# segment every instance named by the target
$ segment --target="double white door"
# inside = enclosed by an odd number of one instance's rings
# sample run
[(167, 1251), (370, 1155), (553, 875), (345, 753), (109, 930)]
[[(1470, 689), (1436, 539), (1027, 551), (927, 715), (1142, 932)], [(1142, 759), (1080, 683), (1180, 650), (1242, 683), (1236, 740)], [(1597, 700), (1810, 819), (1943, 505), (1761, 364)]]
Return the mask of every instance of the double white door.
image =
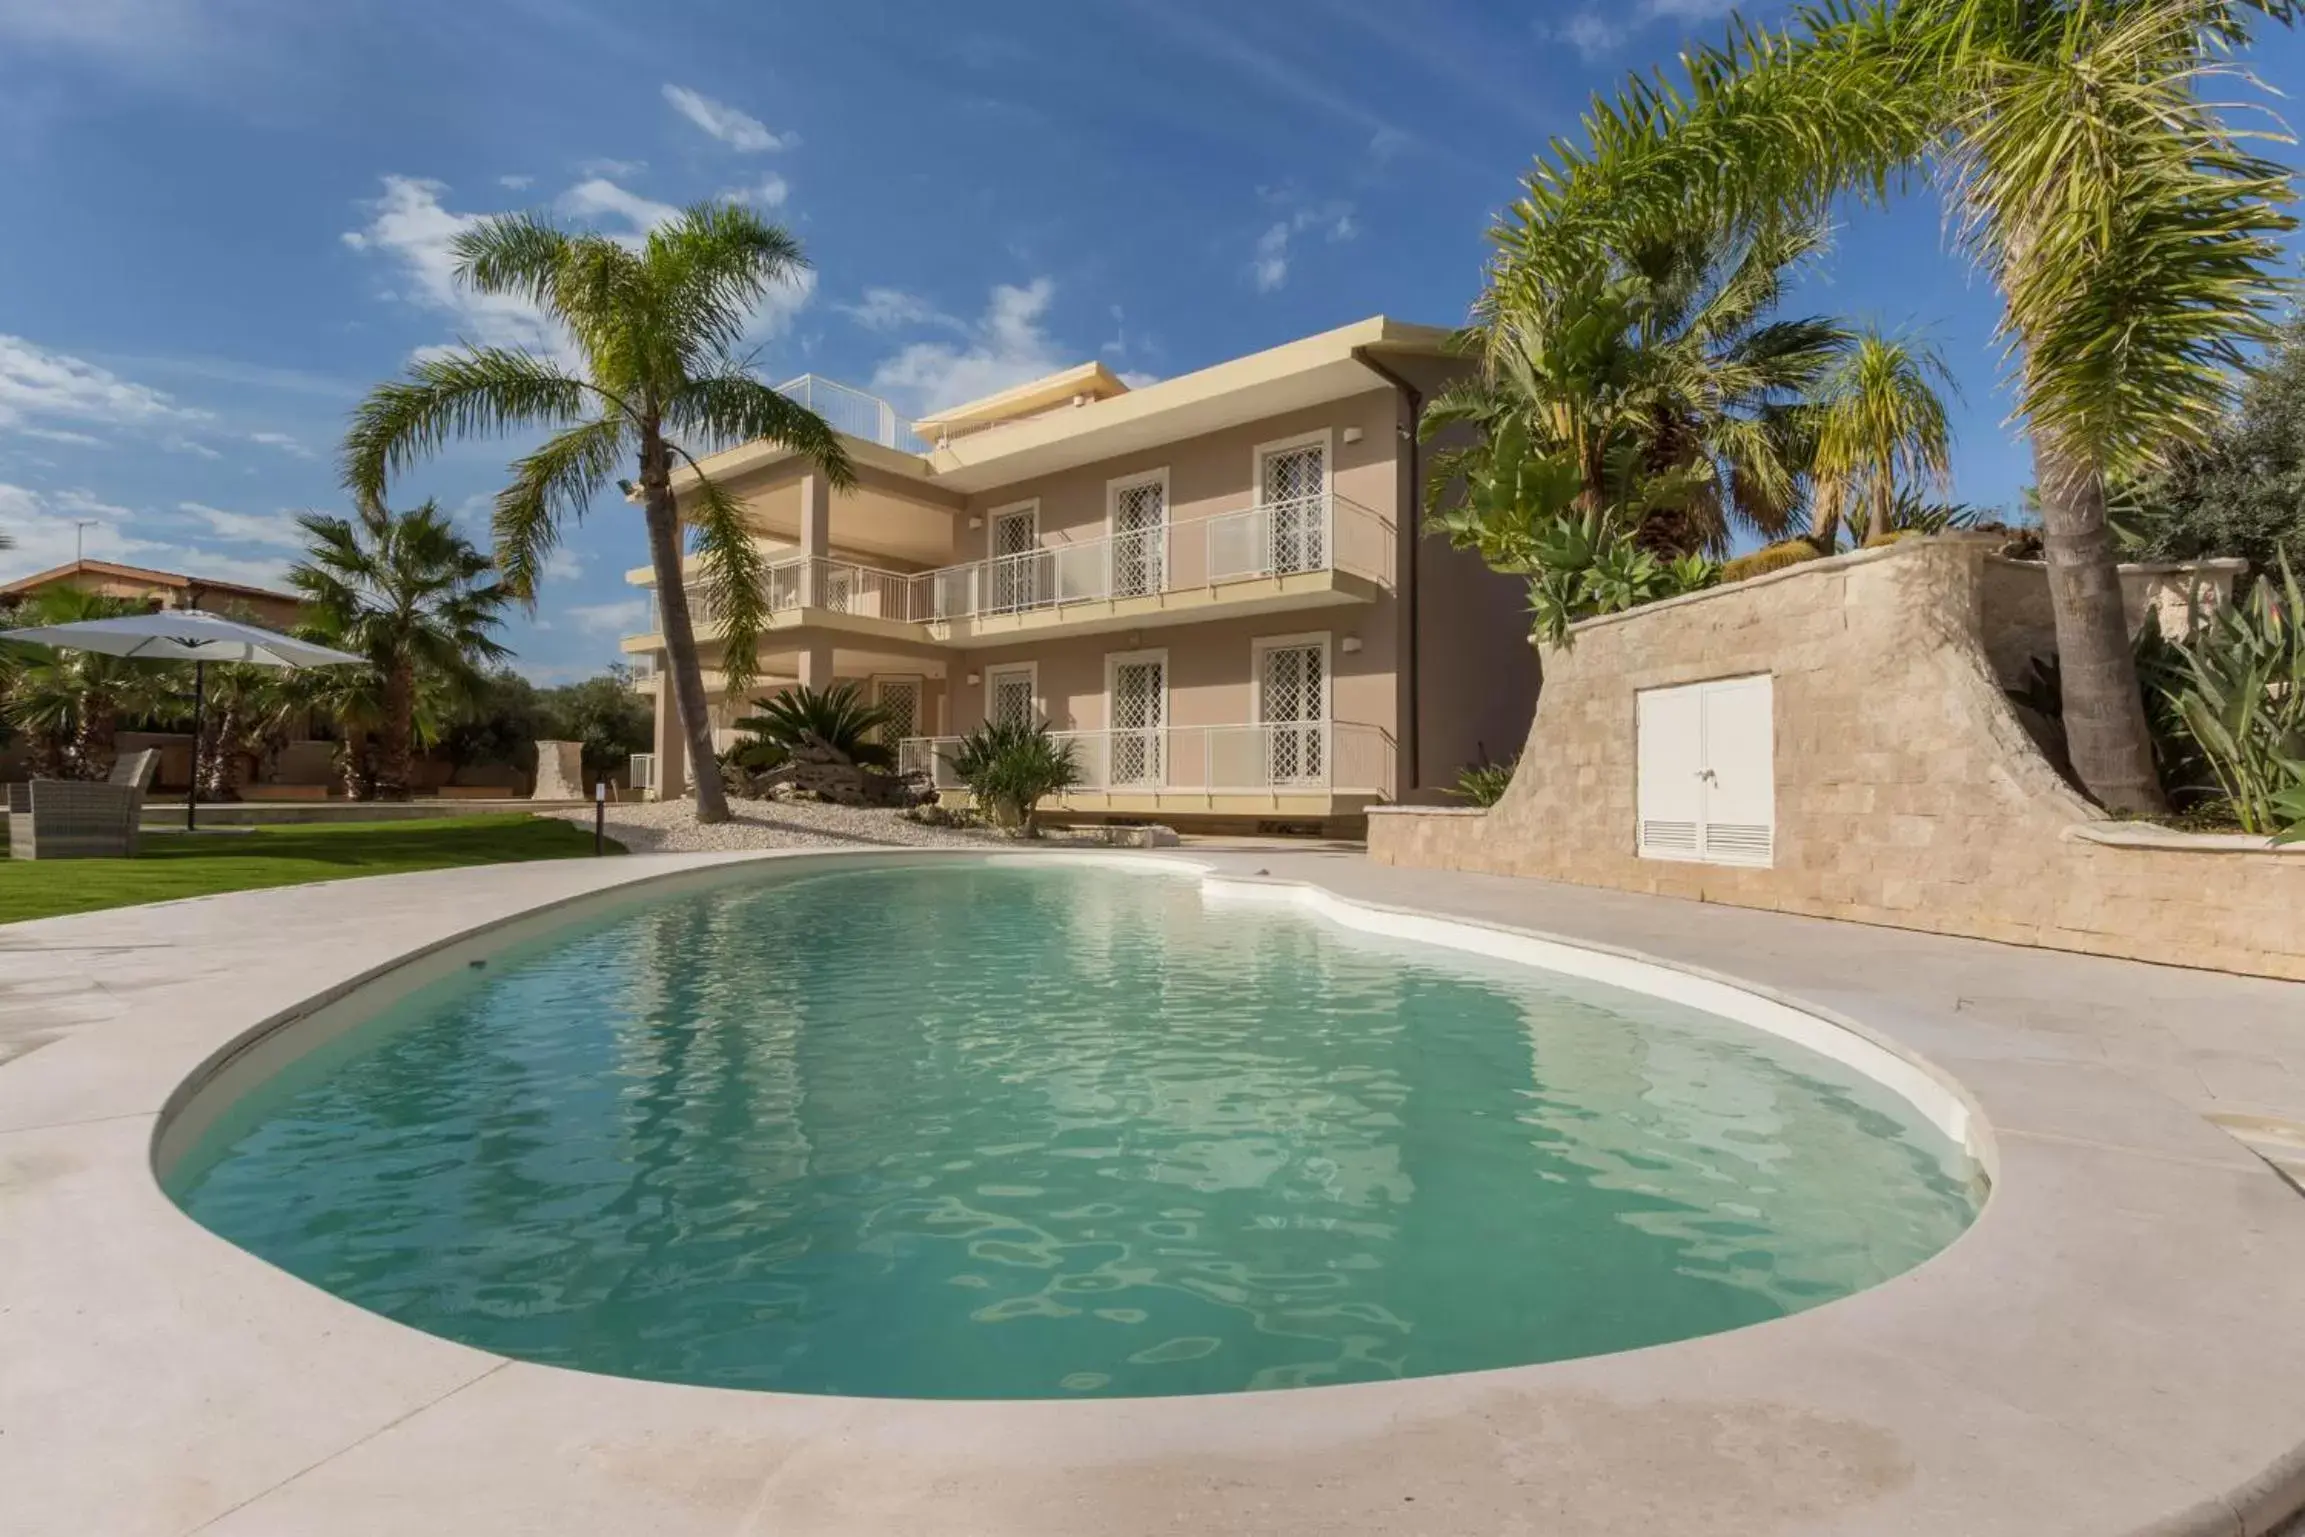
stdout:
[(1268, 567), (1277, 574), (1323, 569), (1327, 566), (1327, 473), (1325, 444), (1313, 443), (1267, 452), (1260, 461), (1261, 496), (1269, 521)]
[(1259, 662), (1258, 704), (1267, 782), (1278, 785), (1320, 783), (1327, 776), (1327, 685), (1324, 648), (1317, 644), (1269, 646), (1261, 650)]
[(1166, 658), (1162, 656), (1115, 658), (1110, 665), (1111, 728), (1108, 736), (1110, 781), (1113, 786), (1156, 787), (1166, 782)]
[(1766, 866), (1774, 862), (1773, 688), (1771, 677), (1760, 675), (1642, 691), (1637, 695), (1637, 852), (1645, 858)]

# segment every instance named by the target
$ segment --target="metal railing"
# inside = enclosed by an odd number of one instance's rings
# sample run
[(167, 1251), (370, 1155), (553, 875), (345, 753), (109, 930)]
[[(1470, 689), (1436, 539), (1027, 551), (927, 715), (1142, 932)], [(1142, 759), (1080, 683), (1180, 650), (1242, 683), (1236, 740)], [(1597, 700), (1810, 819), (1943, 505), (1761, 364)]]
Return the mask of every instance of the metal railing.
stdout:
[(847, 384), (811, 374), (804, 374), (775, 387), (778, 392), (815, 412), (837, 431), (891, 448), (900, 446), (900, 435), (910, 436), (910, 425), (902, 421), (891, 403)]
[[(1394, 529), (1389, 520), (1346, 497), (1325, 493), (1148, 529), (1105, 535), (910, 575), (819, 556), (790, 558), (770, 565), (763, 579), (771, 612), (807, 607), (916, 623), (1009, 614), (1216, 587), (1233, 582), (1329, 570), (1348, 571), (1389, 587), (1393, 580)], [(721, 606), (712, 587), (692, 583), (688, 592), (692, 622), (701, 627), (719, 622)], [(654, 589), (650, 589), (650, 634), (660, 630)]]
[[(1321, 791), (1393, 796), (1394, 743), (1381, 727), (1345, 721), (1196, 726), (1053, 732), (1054, 739), (1070, 744), (1083, 775), (1079, 791), (1228, 794)], [(907, 738), (898, 745), (898, 771), (924, 774), (938, 790), (966, 788), (949, 761), (963, 739), (950, 736)]]
[(654, 754), (635, 754), (628, 756), (628, 785), (635, 792), (653, 792), (658, 788), (657, 775), (657, 760)]
[(1076, 603), (1158, 595), (1245, 580), (1327, 570), (1345, 570), (1389, 586), (1393, 577), (1393, 528), (1387, 519), (1346, 497), (1325, 493), (1142, 530), (1089, 538), (934, 570), (913, 579), (926, 596), (915, 601), (922, 618), (948, 619), (1038, 610)]

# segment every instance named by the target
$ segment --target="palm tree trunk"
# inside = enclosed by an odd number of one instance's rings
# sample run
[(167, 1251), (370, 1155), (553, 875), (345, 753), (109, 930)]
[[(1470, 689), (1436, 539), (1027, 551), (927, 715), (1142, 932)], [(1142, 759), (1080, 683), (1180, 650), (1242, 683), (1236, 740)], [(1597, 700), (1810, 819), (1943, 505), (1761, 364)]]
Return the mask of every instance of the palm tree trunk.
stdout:
[(1892, 518), (1893, 491), (1887, 473), (1880, 473), (1872, 490), (1871, 506), (1865, 543), (1869, 544), (1887, 539), (1893, 531)]
[(75, 775), (84, 779), (101, 781), (108, 777), (115, 762), (118, 713), (112, 698), (92, 692), (82, 698), (72, 752)]
[(410, 798), (410, 768), (415, 686), (413, 665), (405, 656), (395, 660), (386, 676), (383, 698), (383, 715), (376, 753), (375, 792), (379, 799), (402, 802)]
[(2106, 518), (2103, 477), (2099, 467), (2047, 445), (2035, 436), (2034, 451), (2047, 569), (2062, 684), (2063, 718), (2073, 768), (2085, 791), (2109, 810), (2142, 813), (2167, 809), (2155, 766), (2121, 588)]
[(664, 447), (651, 435), (642, 444), (642, 479), (647, 530), (661, 628), (672, 677), (676, 721), (686, 741), (699, 823), (726, 823), (730, 816), (713, 746), (710, 721), (681, 565), (681, 545), (676, 505), (669, 484), (669, 462)]

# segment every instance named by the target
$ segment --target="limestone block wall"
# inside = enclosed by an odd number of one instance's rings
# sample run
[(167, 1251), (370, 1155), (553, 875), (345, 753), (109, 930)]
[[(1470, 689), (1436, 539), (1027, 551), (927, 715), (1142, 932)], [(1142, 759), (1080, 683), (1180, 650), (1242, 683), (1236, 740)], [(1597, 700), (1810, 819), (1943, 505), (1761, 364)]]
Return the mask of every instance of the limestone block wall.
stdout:
[[(1370, 814), (1369, 855), (1380, 862), (1527, 876), (2116, 956), (2305, 979), (2305, 847), (2276, 853), (2254, 840), (2122, 833), (2069, 788), (2035, 746), (2003, 695), (1984, 641), (1988, 558), (1977, 542), (1946, 538), (1856, 553), (1577, 626), (1570, 646), (1546, 652), (1544, 688), (1513, 787), (1489, 812), (1380, 807)], [(1776, 849), (1769, 869), (1641, 859), (1635, 854), (1635, 695), (1642, 689), (1764, 672), (1773, 676)]]

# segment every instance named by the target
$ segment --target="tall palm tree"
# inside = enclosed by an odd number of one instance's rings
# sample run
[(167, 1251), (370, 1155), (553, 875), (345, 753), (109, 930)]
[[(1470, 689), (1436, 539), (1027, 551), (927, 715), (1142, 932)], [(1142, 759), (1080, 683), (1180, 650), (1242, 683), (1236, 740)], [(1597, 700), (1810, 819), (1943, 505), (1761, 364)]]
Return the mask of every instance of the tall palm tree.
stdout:
[(510, 655), (492, 636), (512, 595), (496, 577), (495, 566), (429, 500), (413, 511), (396, 514), (374, 501), (363, 506), (354, 520), (310, 512), (298, 520), (308, 539), (307, 558), (289, 571), (289, 583), (304, 597), (313, 638), (366, 657), (376, 690), (376, 793), (383, 799), (407, 799), (420, 692), (428, 679), (470, 680), (481, 665)]
[(1636, 81), (1588, 114), (1589, 149), (1563, 146), (1529, 177), (1503, 237), (1506, 264), (1556, 265), (1548, 247), (1691, 209), (1747, 221), (1815, 213), (1844, 193), (1878, 200), (1926, 178), (1946, 197), (1958, 239), (2001, 289), (2018, 411), (2032, 436), (2072, 762), (2085, 787), (2108, 808), (2152, 811), (2162, 806), (2106, 518), (2107, 481), (2153, 467), (2172, 447), (2201, 440), (2216, 417), (2244, 347), (2270, 334), (2289, 185), (2283, 169), (2253, 153), (2213, 89), (2239, 77), (2225, 58), (2248, 38), (2249, 12), (2290, 23), (2293, 0), (1829, 0), (1776, 31), (1735, 24), (1725, 45), (1686, 54), (1686, 83)]
[[(720, 671), (732, 696), (750, 687), (765, 616), (764, 557), (735, 499), (700, 469), (696, 456), (735, 442), (767, 440), (798, 451), (839, 488), (855, 483), (850, 461), (826, 421), (753, 377), (734, 354), (760, 299), (806, 266), (798, 243), (784, 230), (735, 205), (699, 205), (652, 231), (636, 250), (603, 235), (566, 233), (528, 214), (490, 219), (460, 233), (453, 244), (458, 282), (484, 294), (522, 298), (558, 320), (571, 336), (581, 369), (526, 351), (468, 346), (414, 363), (405, 379), (380, 386), (358, 407), (344, 450), (345, 481), (358, 495), (380, 496), (389, 476), (450, 439), (543, 426), (555, 434), (512, 466), (514, 479), (496, 498), (493, 538), (508, 588), (529, 601), (566, 518), (576, 517), (631, 464), (644, 517), (680, 727), (688, 743), (700, 822), (726, 821), (729, 812), (713, 764), (711, 726), (682, 567), (684, 523), (692, 528), (723, 632)], [(676, 502), (672, 475), (684, 466), (693, 477)]]
[[(9, 725), (25, 733), (35, 775), (102, 779), (110, 772), (116, 756), (115, 737), (122, 720), (166, 712), (175, 669), (162, 664), (70, 649), (14, 646), (0, 663), (6, 686), (4, 713)], [(148, 612), (151, 605), (139, 600), (105, 596), (68, 586), (55, 586), (34, 594), (18, 609), (15, 622), (25, 627), (127, 617)]]
[(1958, 390), (1950, 373), (1934, 351), (1916, 340), (1863, 331), (1822, 381), (1813, 401), (1813, 535), (1828, 552), (1842, 524), (1854, 529), (1861, 508), (1866, 541), (1886, 538), (1895, 527), (1899, 499), (1925, 487), (1942, 491), (1950, 487), (1950, 429), (1940, 388)]
[(1788, 532), (1803, 462), (1799, 406), (1848, 343), (1848, 333), (1825, 318), (1772, 320), (1788, 273), (1818, 250), (1822, 236), (1816, 224), (1771, 225), (1743, 235), (1680, 222), (1610, 231), (1576, 262), (1500, 268), (1467, 339), (1484, 364), (1476, 378), (1437, 397), (1427, 416), (1429, 433), (1468, 421), (1484, 428), (1482, 446), (1435, 456), (1436, 479), (1444, 482), (1475, 467), (1505, 418), (1515, 419), (1535, 452), (1561, 455), (1582, 484), (1575, 505), (1586, 514), (1636, 494), (1641, 483), (1677, 479), (1685, 484), (1636, 511), (1639, 543), (1659, 556), (1726, 552), (1739, 529), (1774, 539)]

